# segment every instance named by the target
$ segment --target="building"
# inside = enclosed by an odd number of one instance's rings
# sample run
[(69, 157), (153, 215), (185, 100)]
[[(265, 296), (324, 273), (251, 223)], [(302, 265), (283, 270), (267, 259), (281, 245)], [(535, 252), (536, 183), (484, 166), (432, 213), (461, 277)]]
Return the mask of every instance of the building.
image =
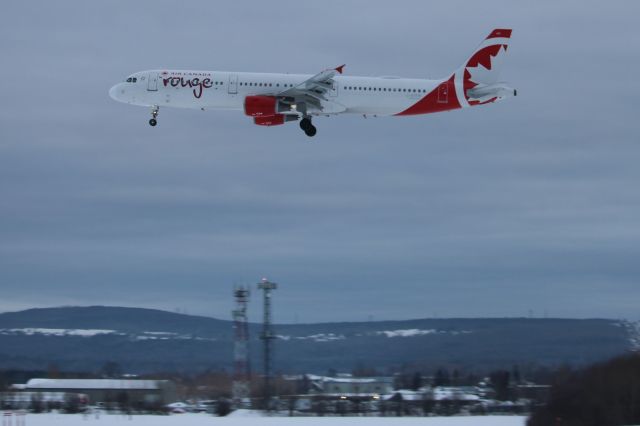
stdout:
[(20, 390), (10, 392), (0, 392), (0, 407), (4, 410), (24, 410), (45, 411), (49, 409), (60, 409), (66, 406), (73, 400), (79, 409), (84, 407), (88, 401), (88, 395), (62, 392), (31, 392)]
[(168, 380), (130, 380), (108, 379), (51, 379), (33, 378), (23, 385), (14, 386), (14, 389), (19, 389), (24, 392), (54, 393), (59, 392), (70, 394), (82, 394), (87, 396), (90, 404), (124, 403), (131, 406), (142, 405), (164, 405), (176, 401), (176, 391), (174, 383)]
[(353, 377), (349, 375), (340, 375), (336, 377), (322, 376), (307, 374), (300, 376), (286, 376), (285, 380), (296, 382), (299, 395), (300, 394), (337, 397), (372, 397), (387, 394), (393, 391), (393, 377)]

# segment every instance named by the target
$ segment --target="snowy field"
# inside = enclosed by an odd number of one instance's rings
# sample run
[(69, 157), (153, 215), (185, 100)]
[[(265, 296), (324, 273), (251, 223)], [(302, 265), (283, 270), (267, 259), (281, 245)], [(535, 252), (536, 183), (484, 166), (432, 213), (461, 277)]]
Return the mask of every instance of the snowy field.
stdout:
[(235, 413), (240, 415), (220, 418), (204, 414), (183, 414), (167, 416), (137, 415), (131, 417), (119, 415), (101, 415), (97, 418), (93, 416), (54, 414), (27, 414), (24, 419), (24, 423), (16, 423), (17, 418), (12, 418), (12, 423), (3, 423), (3, 426), (61, 426), (118, 425), (151, 425), (200, 426), (216, 424), (223, 426), (251, 426), (256, 425), (274, 426), (278, 425), (291, 426), (307, 425), (316, 426), (423, 426), (524, 426), (526, 418), (521, 416), (483, 416), (461, 417), (313, 417), (264, 417), (255, 415)]

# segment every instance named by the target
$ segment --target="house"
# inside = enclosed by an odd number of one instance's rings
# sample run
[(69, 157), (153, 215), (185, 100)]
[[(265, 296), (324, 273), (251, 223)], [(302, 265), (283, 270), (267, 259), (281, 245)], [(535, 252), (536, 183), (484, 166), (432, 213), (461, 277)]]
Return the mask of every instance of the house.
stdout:
[(25, 392), (51, 393), (60, 392), (70, 394), (82, 394), (88, 397), (90, 404), (108, 404), (112, 403), (125, 404), (130, 406), (143, 405), (165, 405), (176, 400), (175, 384), (168, 380), (131, 380), (109, 379), (51, 379), (35, 378), (22, 385), (12, 387)]
[(295, 382), (298, 393), (302, 394), (331, 397), (360, 397), (367, 398), (378, 397), (385, 394), (391, 393), (393, 389), (393, 377), (355, 377), (346, 374), (342, 374), (335, 377), (306, 374), (301, 376), (286, 376), (285, 380)]

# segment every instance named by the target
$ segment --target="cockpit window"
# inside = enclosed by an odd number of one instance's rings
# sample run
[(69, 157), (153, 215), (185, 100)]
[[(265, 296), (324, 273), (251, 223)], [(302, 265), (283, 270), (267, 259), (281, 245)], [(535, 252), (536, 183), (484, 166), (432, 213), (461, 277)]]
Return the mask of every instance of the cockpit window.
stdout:
[(135, 77), (130, 77), (126, 79), (126, 82), (133, 83), (137, 82), (137, 78)]
[(137, 78), (135, 77), (133, 77), (132, 80), (132, 82), (135, 82), (133, 83), (137, 82)]
[(132, 82), (132, 78), (130, 77), (126, 79), (126, 82)]

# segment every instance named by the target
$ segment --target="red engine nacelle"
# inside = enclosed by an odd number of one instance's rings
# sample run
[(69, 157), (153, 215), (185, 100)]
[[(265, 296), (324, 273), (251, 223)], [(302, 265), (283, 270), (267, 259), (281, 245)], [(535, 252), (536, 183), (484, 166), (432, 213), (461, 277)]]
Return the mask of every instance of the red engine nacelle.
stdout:
[(254, 117), (254, 123), (257, 125), (266, 126), (270, 126), (281, 125), (285, 123), (285, 116), (282, 114), (276, 114), (274, 115)]
[(279, 115), (276, 110), (277, 99), (275, 97), (265, 96), (246, 96), (244, 104), (244, 110), (246, 115), (254, 117), (273, 116)]

